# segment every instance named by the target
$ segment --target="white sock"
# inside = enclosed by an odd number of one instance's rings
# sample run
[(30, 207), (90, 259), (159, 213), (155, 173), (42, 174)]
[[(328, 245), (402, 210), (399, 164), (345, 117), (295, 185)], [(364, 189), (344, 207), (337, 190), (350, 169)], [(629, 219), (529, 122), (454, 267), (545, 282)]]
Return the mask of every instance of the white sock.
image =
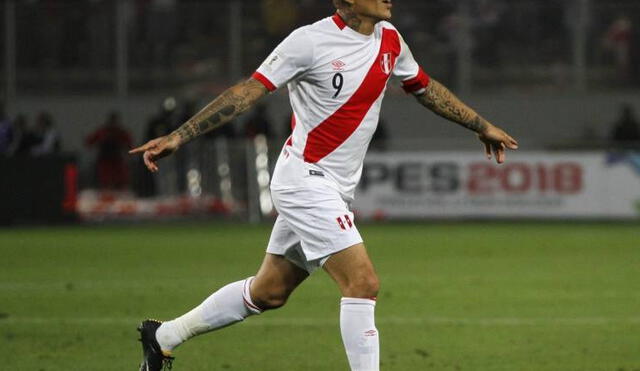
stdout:
[(376, 303), (374, 300), (353, 298), (342, 298), (341, 305), (340, 324), (343, 342), (345, 347), (350, 366), (352, 371), (379, 371), (379, 335), (375, 325), (374, 313)]
[(211, 295), (198, 306), (187, 313), (171, 321), (165, 322), (159, 327), (156, 333), (156, 338), (162, 350), (169, 352), (191, 337), (228, 326), (243, 320), (252, 315), (261, 313), (260, 309), (252, 302), (249, 289), (254, 276), (245, 280), (232, 283), (223, 287)]

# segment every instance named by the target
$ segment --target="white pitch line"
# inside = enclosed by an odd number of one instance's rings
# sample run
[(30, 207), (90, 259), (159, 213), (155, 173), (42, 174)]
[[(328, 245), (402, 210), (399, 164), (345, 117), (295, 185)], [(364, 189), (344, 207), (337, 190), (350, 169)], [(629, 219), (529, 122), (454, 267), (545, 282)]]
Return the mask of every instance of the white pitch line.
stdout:
[[(437, 317), (414, 318), (392, 317), (380, 317), (375, 319), (378, 325), (446, 325), (495, 327), (504, 326), (532, 326), (555, 325), (578, 326), (596, 326), (620, 324), (629, 325), (640, 325), (640, 317), (615, 318), (599, 317), (564, 318), (517, 318), (513, 317), (497, 318), (459, 318)], [(74, 325), (135, 325), (140, 322), (140, 318), (120, 318), (116, 317), (76, 318), (28, 317), (8, 317), (0, 320), (0, 326), (4, 324), (50, 324), (54, 323)], [(297, 318), (252, 318), (244, 322), (244, 326), (317, 326), (338, 325), (338, 319), (318, 318), (320, 319), (296, 317)]]

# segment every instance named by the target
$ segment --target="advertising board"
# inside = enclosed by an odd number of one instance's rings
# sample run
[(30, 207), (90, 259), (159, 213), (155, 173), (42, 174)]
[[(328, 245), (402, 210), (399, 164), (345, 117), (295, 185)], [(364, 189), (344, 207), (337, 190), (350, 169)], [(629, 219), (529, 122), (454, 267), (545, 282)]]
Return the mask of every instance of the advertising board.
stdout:
[(611, 153), (595, 152), (531, 152), (509, 153), (506, 164), (499, 165), (484, 158), (481, 153), (450, 152), (372, 153), (366, 158), (361, 181), (353, 207), (360, 217), (385, 219), (430, 217), (533, 218), (640, 218), (640, 153)]

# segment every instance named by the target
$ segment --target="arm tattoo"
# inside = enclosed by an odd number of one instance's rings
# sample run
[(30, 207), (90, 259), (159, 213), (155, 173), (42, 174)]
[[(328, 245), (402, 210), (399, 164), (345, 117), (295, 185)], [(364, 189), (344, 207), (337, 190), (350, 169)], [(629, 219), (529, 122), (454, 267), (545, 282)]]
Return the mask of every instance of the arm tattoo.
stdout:
[(427, 87), (424, 94), (417, 96), (418, 101), (438, 115), (449, 120), (457, 123), (471, 130), (479, 133), (485, 130), (491, 124), (483, 118), (461, 101), (445, 87), (437, 81), (432, 79), (430, 83)]
[(228, 89), (180, 127), (170, 134), (172, 136), (178, 136), (180, 140), (180, 144), (184, 144), (201, 135), (223, 125), (253, 106), (257, 101), (268, 93), (267, 89), (259, 82), (253, 79), (249, 79)]

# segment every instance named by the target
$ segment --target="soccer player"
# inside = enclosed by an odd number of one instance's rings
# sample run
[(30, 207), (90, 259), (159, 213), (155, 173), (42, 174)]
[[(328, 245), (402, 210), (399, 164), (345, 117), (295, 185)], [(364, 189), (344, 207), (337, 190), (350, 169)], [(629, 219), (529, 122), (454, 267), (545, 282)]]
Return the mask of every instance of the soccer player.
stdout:
[(168, 322), (146, 320), (139, 326), (144, 354), (141, 370), (158, 370), (172, 361), (171, 351), (191, 337), (222, 328), (254, 315), (283, 306), (292, 292), (315, 270), (321, 267), (336, 281), (342, 295), (340, 317), (341, 334), (351, 370), (366, 371), (379, 370), (379, 335), (375, 325), (374, 312), (379, 285), (377, 276), (355, 224), (354, 215), (348, 208), (360, 177), (367, 147), (378, 122), (381, 104), (388, 80), (393, 76), (401, 81), (405, 91), (414, 95), (418, 102), (437, 114), (477, 133), (488, 158), (495, 156), (498, 163), (505, 162), (505, 149), (517, 149), (517, 142), (502, 130), (488, 122), (420, 68), (397, 30), (388, 21), (393, 13), (391, 0), (333, 0), (337, 14), (293, 31), (275, 50), (249, 79), (228, 89), (170, 135), (152, 140), (130, 153), (143, 153), (144, 162), (151, 172), (158, 171), (158, 160), (171, 154), (193, 139), (226, 123), (253, 106), (263, 97), (287, 84), (294, 114), (292, 120), (293, 133), (286, 142), (276, 165), (271, 185), (272, 198), (278, 214), (262, 265), (255, 276), (223, 286), (188, 313)]

